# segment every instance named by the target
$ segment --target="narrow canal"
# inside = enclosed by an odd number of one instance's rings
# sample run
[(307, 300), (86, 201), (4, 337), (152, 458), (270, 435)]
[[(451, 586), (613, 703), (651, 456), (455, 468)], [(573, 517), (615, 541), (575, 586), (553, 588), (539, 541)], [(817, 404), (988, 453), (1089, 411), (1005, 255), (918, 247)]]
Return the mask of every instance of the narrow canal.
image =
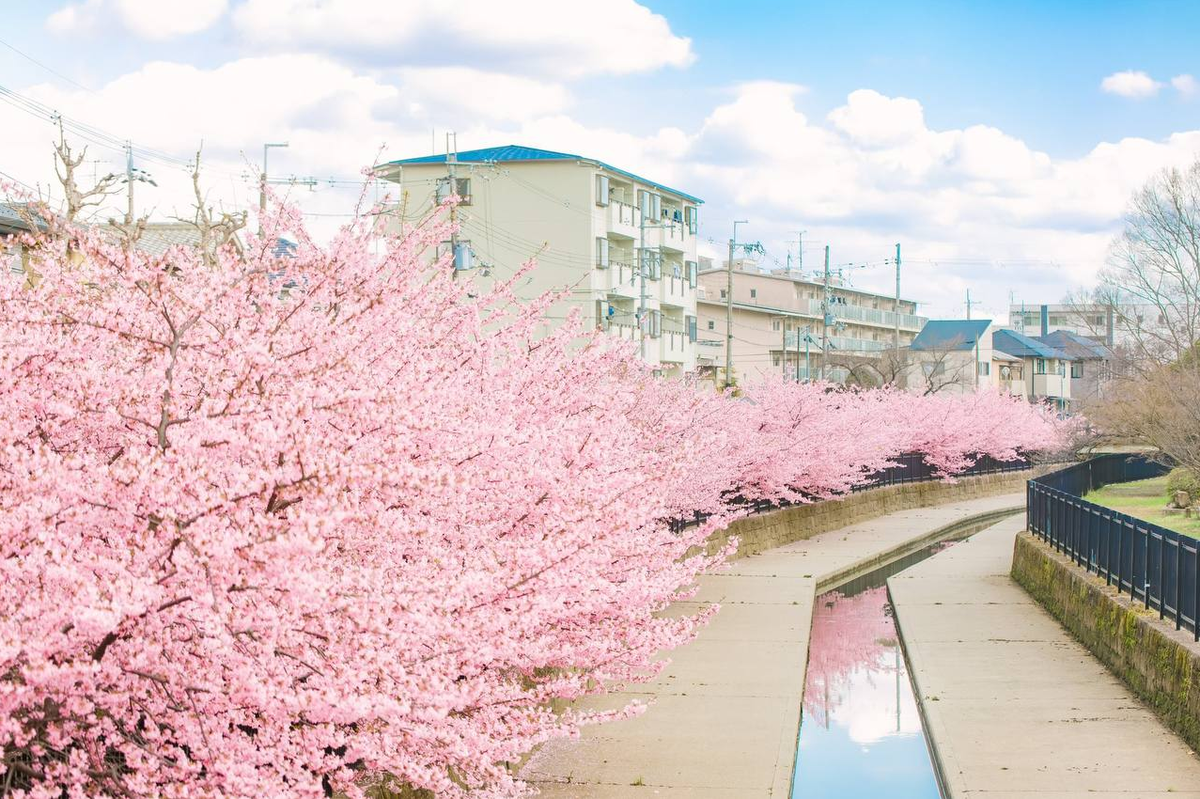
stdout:
[(802, 719), (793, 780), (792, 799), (876, 799), (938, 799), (941, 795), (887, 594), (886, 579), (976, 532), (976, 528), (961, 531), (954, 539), (939, 542), (817, 597), (813, 613)]

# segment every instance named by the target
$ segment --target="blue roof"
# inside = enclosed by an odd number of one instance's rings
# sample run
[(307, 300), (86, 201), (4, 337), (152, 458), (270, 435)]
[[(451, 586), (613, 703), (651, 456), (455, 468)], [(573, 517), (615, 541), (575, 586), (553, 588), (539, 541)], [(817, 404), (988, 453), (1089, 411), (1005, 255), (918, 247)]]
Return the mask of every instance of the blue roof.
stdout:
[(1064, 360), (1073, 360), (1072, 356), (1046, 343), (1011, 330), (1004, 329), (995, 331), (993, 335), (993, 348), (1007, 354), (1022, 358), (1026, 357), (1053, 358)]
[(983, 334), (991, 324), (991, 320), (929, 320), (910, 345), (911, 350), (941, 350), (964, 351), (973, 349)]
[[(561, 160), (590, 161), (609, 171), (676, 195), (696, 203), (704, 203), (699, 198), (612, 166), (602, 161), (578, 155), (516, 145), (501, 146), (457, 152), (457, 163), (490, 163), (556, 161)], [(445, 163), (448, 156), (444, 154), (397, 160), (386, 163), (380, 166), (398, 166)]]

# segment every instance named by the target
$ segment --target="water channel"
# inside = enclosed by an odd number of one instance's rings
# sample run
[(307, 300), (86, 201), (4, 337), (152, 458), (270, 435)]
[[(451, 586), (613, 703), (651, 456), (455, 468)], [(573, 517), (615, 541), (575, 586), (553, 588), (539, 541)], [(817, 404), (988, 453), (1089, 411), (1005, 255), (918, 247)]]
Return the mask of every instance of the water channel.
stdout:
[(791, 799), (938, 799), (941, 795), (887, 594), (886, 579), (978, 531), (977, 527), (959, 531), (953, 538), (939, 542), (842, 585), (817, 597), (813, 612), (805, 690)]

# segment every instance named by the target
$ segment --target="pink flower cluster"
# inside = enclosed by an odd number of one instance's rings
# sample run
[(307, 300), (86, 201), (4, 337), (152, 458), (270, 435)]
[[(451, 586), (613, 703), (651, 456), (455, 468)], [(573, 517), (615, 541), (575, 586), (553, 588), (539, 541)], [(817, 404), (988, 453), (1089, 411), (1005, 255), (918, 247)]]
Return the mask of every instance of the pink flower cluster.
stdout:
[[(423, 255), (447, 233), (432, 222), (377, 253), (369, 224), (351, 224), (326, 248), (305, 239), (298, 216), (284, 209), (268, 222), (300, 236), (295, 258), (274, 257), (265, 241), (250, 238), (245, 256), (223, 251), (216, 269), (185, 248), (152, 258), (85, 233), (39, 241), (32, 262), (39, 284), (0, 280), (0, 783), (16, 796), (328, 796), (386, 783), (427, 789), (441, 796), (508, 797), (524, 790), (507, 767), (543, 741), (608, 717), (561, 709), (565, 701), (655, 674), (654, 654), (687, 641), (707, 616), (675, 618), (657, 614), (721, 561), (701, 547), (710, 532), (737, 511), (726, 504), (733, 492), (774, 500), (837, 495), (902, 451), (919, 449), (950, 475), (977, 454), (1053, 447), (1059, 434), (1054, 418), (1021, 402), (985, 395), (947, 399), (780, 384), (759, 385), (737, 399), (650, 376), (629, 350), (568, 324), (548, 333), (540, 319), (551, 301), (517, 302), (508, 283), (486, 290), (430, 266)], [(714, 516), (680, 533), (666, 521), (699, 510)]]

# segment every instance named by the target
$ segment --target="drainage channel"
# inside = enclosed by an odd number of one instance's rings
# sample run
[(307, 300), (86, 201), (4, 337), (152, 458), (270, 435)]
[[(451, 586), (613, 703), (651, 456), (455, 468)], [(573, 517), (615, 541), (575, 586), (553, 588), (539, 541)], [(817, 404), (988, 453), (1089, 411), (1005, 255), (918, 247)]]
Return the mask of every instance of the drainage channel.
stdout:
[(948, 537), (854, 579), (815, 598), (800, 733), (793, 774), (792, 799), (863, 799), (886, 796), (890, 799), (938, 799), (941, 794), (888, 597), (886, 579), (964, 539), (993, 522), (961, 529)]

